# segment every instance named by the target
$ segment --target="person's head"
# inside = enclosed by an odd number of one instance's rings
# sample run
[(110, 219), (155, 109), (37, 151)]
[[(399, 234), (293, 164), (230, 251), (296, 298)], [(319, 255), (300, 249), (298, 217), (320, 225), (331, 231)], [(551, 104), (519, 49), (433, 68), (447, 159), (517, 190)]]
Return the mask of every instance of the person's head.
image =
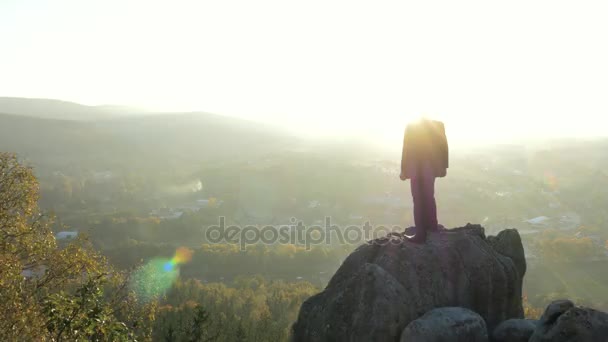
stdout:
[(431, 121), (430, 117), (426, 114), (420, 114), (420, 115), (414, 118), (407, 123), (407, 126), (420, 126), (420, 124)]
[(414, 123), (426, 121), (433, 121), (433, 119), (429, 114), (423, 113), (413, 118), (409, 123)]

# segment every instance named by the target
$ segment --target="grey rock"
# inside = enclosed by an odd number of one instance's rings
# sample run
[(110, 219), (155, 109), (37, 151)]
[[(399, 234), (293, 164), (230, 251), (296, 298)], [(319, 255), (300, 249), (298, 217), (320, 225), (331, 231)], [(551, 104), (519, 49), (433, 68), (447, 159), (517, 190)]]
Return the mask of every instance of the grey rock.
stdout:
[(431, 310), (421, 317), (409, 323), (401, 334), (400, 342), (424, 341), (425, 342), (488, 342), (488, 335), (486, 325), (482, 317), (470, 310), (464, 308), (454, 307), (445, 307)]
[[(292, 340), (297, 341), (396, 341), (409, 323), (432, 309), (444, 307), (464, 307), (476, 312), (483, 317), (490, 332), (502, 321), (512, 318), (523, 318), (522, 297), (522, 279), (525, 272), (525, 262), (522, 246), (509, 246), (509, 242), (522, 245), (517, 230), (509, 230), (488, 241), (482, 226), (469, 224), (464, 227), (429, 233), (426, 244), (418, 244), (407, 241), (403, 235), (397, 234), (374, 240), (357, 248), (342, 264), (323, 291), (307, 299), (301, 307), (298, 318), (292, 327)], [(516, 264), (514, 259), (523, 260), (523, 264)], [(511, 255), (501, 254), (496, 248)]]
[(553, 302), (548, 306), (532, 336), (529, 340), (531, 342), (546, 342), (550, 341), (559, 342), (608, 342), (608, 313), (602, 312), (589, 308), (573, 306), (573, 303), (567, 300)]
[(540, 319), (540, 325), (546, 325), (551, 324), (556, 321), (559, 316), (560, 316), (568, 310), (574, 307), (574, 303), (567, 299), (565, 300), (556, 300), (548, 305)]
[(499, 324), (492, 333), (491, 337), (491, 341), (496, 342), (527, 342), (536, 328), (538, 321), (526, 319), (509, 319)]
[(525, 255), (523, 246), (520, 235), (518, 233), (516, 229), (507, 229), (498, 233), (498, 236), (489, 236), (487, 240), (497, 252), (512, 259), (522, 279), (526, 271), (526, 266)]

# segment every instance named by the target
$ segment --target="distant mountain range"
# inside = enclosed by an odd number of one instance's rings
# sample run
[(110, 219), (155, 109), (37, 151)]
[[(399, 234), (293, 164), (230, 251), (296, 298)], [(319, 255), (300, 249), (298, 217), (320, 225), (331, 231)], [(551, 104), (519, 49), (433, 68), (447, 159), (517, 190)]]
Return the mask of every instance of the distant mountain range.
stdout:
[(51, 99), (24, 98), (10, 97), (0, 97), (0, 113), (7, 113), (17, 115), (52, 119), (71, 120), (92, 120), (103, 119), (136, 113), (145, 113), (145, 110), (132, 107), (122, 106), (88, 106), (76, 103)]
[(16, 152), (20, 157), (35, 165), (58, 170), (73, 166), (100, 169), (111, 166), (157, 168), (183, 167), (187, 165), (232, 162), (256, 162), (260, 157), (278, 153), (314, 153), (328, 157), (361, 161), (391, 158), (395, 157), (378, 149), (371, 137), (358, 137), (350, 139), (335, 139), (331, 141), (302, 138), (280, 127), (261, 122), (203, 112), (153, 112), (131, 107), (110, 105), (98, 106), (88, 106), (76, 103), (50, 99), (0, 97), (0, 152)]
[(16, 152), (22, 157), (37, 163), (49, 163), (56, 165), (91, 163), (100, 167), (106, 163), (118, 164), (133, 163), (180, 163), (187, 160), (205, 161), (223, 159), (248, 160), (261, 153), (276, 151), (297, 142), (296, 138), (264, 124), (243, 119), (201, 112), (189, 113), (154, 113), (121, 106), (87, 106), (75, 103), (56, 100), (42, 99), (12, 98), (0, 98), (0, 151)]

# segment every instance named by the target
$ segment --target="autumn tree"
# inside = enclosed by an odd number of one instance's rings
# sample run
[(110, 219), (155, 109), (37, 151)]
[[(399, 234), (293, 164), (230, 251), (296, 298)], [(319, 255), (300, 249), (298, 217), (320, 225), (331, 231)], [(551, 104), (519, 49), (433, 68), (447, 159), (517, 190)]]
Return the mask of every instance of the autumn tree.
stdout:
[(125, 286), (127, 280), (125, 274), (112, 270), (103, 257), (96, 252), (84, 237), (59, 247), (50, 229), (54, 218), (44, 214), (38, 207), (39, 185), (30, 167), (20, 164), (14, 154), (0, 153), (0, 341), (29, 340), (129, 340), (138, 335), (144, 337), (151, 335), (147, 331), (153, 316), (149, 310), (154, 305), (136, 303), (136, 298)]

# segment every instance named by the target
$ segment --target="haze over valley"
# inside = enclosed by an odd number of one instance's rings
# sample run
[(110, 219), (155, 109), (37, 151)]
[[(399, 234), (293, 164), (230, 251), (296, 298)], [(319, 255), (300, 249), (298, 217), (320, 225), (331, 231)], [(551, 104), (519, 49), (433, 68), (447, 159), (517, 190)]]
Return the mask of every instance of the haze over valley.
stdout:
[(0, 9), (0, 341), (163, 341), (167, 342), (374, 341), (595, 342), (604, 339), (608, 331), (608, 140), (605, 124), (608, 113), (608, 51), (606, 43), (608, 4), (601, 1), (405, 1), (285, 0), (161, 1), (139, 0), (1, 0)]

